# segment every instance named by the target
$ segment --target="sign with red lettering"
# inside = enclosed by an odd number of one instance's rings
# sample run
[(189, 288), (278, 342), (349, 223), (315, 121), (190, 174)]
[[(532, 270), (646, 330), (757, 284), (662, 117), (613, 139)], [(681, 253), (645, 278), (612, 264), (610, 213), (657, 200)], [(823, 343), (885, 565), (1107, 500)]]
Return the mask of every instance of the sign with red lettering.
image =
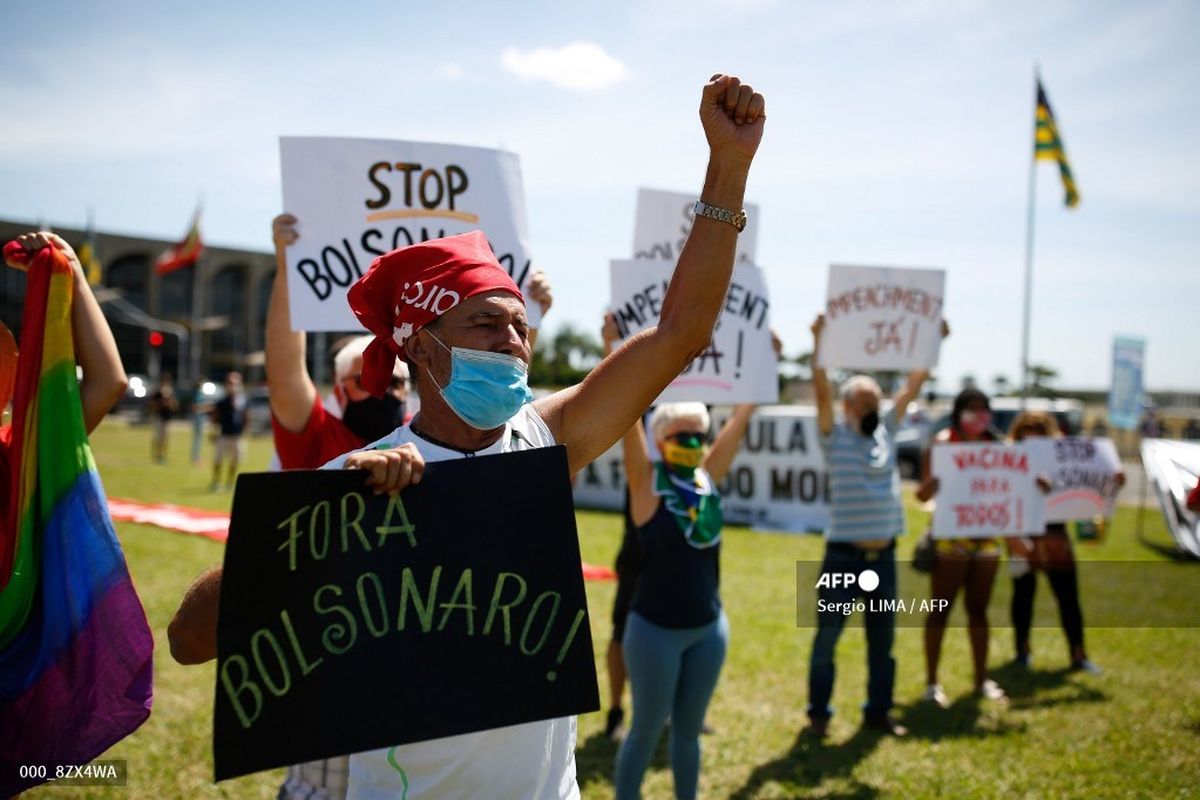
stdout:
[[(479, 229), (485, 233), (498, 259), (525, 291), (534, 268), (529, 240), (519, 159), (516, 154), (497, 150), (441, 144), (349, 138), (281, 137), (280, 146), (284, 210), (298, 218), (299, 240), (287, 248), (288, 283), (292, 328), (310, 331), (349, 331), (361, 329), (345, 298), (348, 287), (366, 272), (374, 258), (399, 247)], [(531, 328), (540, 326), (540, 305), (531, 301), (525, 306)]]
[(934, 538), (974, 538), (1013, 535), (1040, 535), (1045, 531), (1046, 497), (1037, 484), (1038, 469), (1036, 460), (1026, 443), (1009, 445), (998, 443), (940, 444), (931, 449), (931, 469), (939, 483), (933, 523)]
[(898, 370), (907, 371), (936, 366), (940, 348), (945, 278), (945, 270), (847, 266), (831, 265), (825, 314), (826, 322), (818, 352), (819, 363), (822, 367), (861, 370)]
[(1055, 439), (1039, 438), (1024, 440), (1033, 455), (1038, 471), (1049, 478), (1053, 487), (1046, 501), (1046, 522), (1062, 522), (1112, 516), (1118, 492), (1117, 474), (1122, 471), (1120, 457), (1112, 441), (1105, 438), (1064, 437)]
[[(762, 270), (750, 265), (736, 266), (709, 347), (699, 354), (664, 391), (656, 402), (698, 401), (713, 404), (753, 402), (774, 403), (779, 398), (776, 359), (772, 344), (769, 318), (770, 302)], [(612, 310), (622, 339), (657, 324), (675, 264), (669, 260), (611, 261)]]

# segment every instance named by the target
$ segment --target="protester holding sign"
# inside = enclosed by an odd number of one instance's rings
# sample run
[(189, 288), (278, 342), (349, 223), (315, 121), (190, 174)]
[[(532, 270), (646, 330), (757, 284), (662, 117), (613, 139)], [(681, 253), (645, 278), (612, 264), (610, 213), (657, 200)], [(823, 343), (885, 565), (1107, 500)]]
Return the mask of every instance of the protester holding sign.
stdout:
[[(384, 393), (397, 356), (406, 360), (422, 401), (418, 417), (380, 443), (391, 449), (356, 452), (328, 465), (364, 469), (377, 492), (397, 492), (421, 478), (426, 461), (506, 452), (555, 444), (565, 445), (571, 473), (579, 471), (626, 433), (643, 411), (700, 350), (706, 347), (728, 288), (739, 227), (732, 221), (742, 205), (749, 166), (761, 139), (765, 118), (763, 98), (733, 76), (716, 75), (704, 88), (699, 112), (710, 149), (709, 167), (700, 198), (717, 216), (697, 216), (671, 281), (658, 326), (630, 338), (577, 385), (532, 403), (526, 380), (530, 351), (524, 305), (520, 291), (478, 232), (412, 245), (381, 256), (347, 296), (360, 322), (377, 337), (363, 354), (362, 386), (375, 397)], [(430, 797), (578, 797), (574, 765), (575, 719), (565, 717), (357, 754), (351, 758), (351, 797), (395, 797), (407, 792)]]
[[(1013, 591), (1011, 603), (1011, 614), (1015, 637), (1016, 663), (1024, 668), (1029, 666), (1031, 656), (1030, 637), (1036, 588), (1036, 571), (1044, 570), (1058, 604), (1061, 623), (1069, 645), (1072, 668), (1098, 675), (1102, 670), (1088, 658), (1084, 645), (1083, 618), (1078, 595), (1078, 577), (1071, 541), (1064, 522), (1047, 523), (1045, 534), (1038, 537), (1011, 537), (1007, 539), (1013, 570)], [(1011, 441), (1018, 442), (1039, 437), (1058, 438), (1062, 435), (1052, 414), (1025, 410), (1014, 419), (1009, 434)], [(1118, 484), (1124, 484), (1124, 474), (1119, 472)]]
[[(896, 597), (895, 539), (903, 534), (905, 526), (893, 437), (910, 402), (917, 397), (929, 371), (923, 368), (910, 373), (903, 388), (894, 395), (892, 409), (880, 417), (881, 389), (873, 379), (859, 374), (846, 381), (841, 388), (843, 420), (835, 424), (832, 392), (820, 352), (826, 315), (820, 314), (812, 325), (814, 339), (813, 384), (816, 397), (820, 442), (831, 471), (831, 521), (826, 534), (826, 549), (821, 573), (875, 571), (880, 581), (871, 598), (886, 600)], [(873, 606), (864, 619), (868, 646), (868, 700), (864, 708), (865, 725), (891, 735), (904, 736), (908, 731), (890, 718), (896, 665), (891, 653), (895, 631), (894, 611)], [(825, 737), (833, 710), (829, 703), (834, 685), (834, 649), (844, 627), (845, 615), (820, 613), (810, 663), (808, 712), (813, 736)], [(830, 603), (854, 601), (856, 588), (819, 588), (819, 601)], [(948, 327), (942, 322), (941, 335), (948, 336)]]
[(755, 406), (740, 404), (709, 447), (710, 416), (702, 403), (660, 404), (649, 422), (662, 461), (651, 462), (640, 421), (624, 436), (624, 460), (630, 493), (630, 513), (642, 552), (641, 567), (632, 599), (622, 646), (633, 695), (633, 720), (616, 759), (615, 780), (617, 798), (635, 798), (668, 717), (671, 721), (670, 750), (676, 797), (695, 797), (698, 787), (701, 731), (707, 706), (714, 690), (727, 649), (729, 627), (719, 599), (719, 559), (722, 518), (717, 484), (727, 473)]
[[(989, 633), (987, 612), (1000, 554), (1000, 541), (993, 537), (977, 538), (936, 538), (935, 557), (931, 574), (931, 597), (947, 603), (935, 605), (926, 620), (924, 637), (927, 674), (927, 688), (922, 698), (944, 708), (949, 703), (938, 679), (940, 653), (946, 625), (954, 598), (962, 590), (968, 618), (968, 629), (974, 669), (976, 691), (982, 696), (1002, 703), (1007, 696), (995, 681), (987, 678), (986, 669)], [(935, 437), (933, 447), (946, 443), (992, 442), (1000, 438), (993, 432), (989, 399), (976, 388), (966, 388), (956, 396), (952, 409), (950, 426)], [(916, 497), (924, 503), (938, 492), (939, 482), (930, 470), (930, 456), (928, 450), (923, 457), (923, 480)]]

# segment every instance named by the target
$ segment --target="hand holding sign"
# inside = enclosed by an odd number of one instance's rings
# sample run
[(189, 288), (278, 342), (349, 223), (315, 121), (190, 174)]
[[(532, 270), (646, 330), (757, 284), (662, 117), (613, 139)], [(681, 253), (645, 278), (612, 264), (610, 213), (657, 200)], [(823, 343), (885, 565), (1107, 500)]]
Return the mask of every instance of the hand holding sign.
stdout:
[[(362, 475), (340, 471), (270, 473), (239, 476), (220, 589), (213, 766), (218, 780), (276, 766), (586, 712), (600, 708), (565, 452), (559, 447), (431, 464), (424, 480), (396, 497), (372, 497), (362, 489)], [(468, 502), (482, 485), (505, 503)]]
[(412, 443), (406, 443), (395, 448), (357, 452), (347, 457), (343, 468), (364, 470), (370, 472), (366, 483), (373, 488), (376, 495), (386, 493), (394, 497), (411, 484), (419, 484), (425, 468), (424, 458)]

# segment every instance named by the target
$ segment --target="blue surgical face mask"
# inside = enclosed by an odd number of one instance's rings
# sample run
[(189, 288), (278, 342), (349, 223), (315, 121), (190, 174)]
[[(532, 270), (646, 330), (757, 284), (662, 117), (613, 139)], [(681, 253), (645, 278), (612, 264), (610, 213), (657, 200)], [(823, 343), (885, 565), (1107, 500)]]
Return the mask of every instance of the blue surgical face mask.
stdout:
[(451, 353), (451, 376), (445, 388), (439, 385), (427, 368), (431, 379), (449, 408), (467, 424), (479, 430), (491, 430), (502, 426), (518, 412), (520, 408), (531, 401), (533, 396), (527, 384), (527, 365), (520, 359), (506, 354), (447, 346), (431, 331), (427, 331), (435, 341)]

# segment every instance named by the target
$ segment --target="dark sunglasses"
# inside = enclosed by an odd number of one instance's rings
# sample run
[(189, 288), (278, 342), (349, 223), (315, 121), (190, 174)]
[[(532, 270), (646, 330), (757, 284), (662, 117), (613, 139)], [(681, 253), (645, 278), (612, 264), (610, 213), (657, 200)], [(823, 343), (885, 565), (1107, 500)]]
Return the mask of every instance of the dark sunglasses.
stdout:
[(667, 441), (672, 442), (680, 446), (687, 447), (696, 447), (708, 444), (709, 440), (709, 436), (704, 433), (680, 432), (667, 437)]

